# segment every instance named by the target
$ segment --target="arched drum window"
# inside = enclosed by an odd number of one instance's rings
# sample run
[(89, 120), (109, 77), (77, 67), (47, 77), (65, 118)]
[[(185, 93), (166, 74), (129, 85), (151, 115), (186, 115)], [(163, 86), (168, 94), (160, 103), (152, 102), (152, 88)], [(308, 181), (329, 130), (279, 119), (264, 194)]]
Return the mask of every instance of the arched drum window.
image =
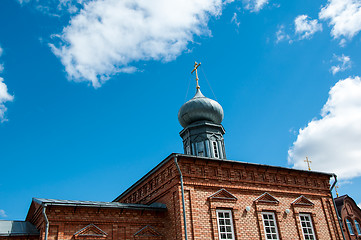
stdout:
[(361, 230), (359, 222), (356, 220), (354, 220), (355, 225), (357, 232), (358, 235), (361, 235)]
[(346, 219), (347, 228), (348, 228), (350, 235), (355, 235), (353, 231), (352, 224), (350, 220), (348, 219)]

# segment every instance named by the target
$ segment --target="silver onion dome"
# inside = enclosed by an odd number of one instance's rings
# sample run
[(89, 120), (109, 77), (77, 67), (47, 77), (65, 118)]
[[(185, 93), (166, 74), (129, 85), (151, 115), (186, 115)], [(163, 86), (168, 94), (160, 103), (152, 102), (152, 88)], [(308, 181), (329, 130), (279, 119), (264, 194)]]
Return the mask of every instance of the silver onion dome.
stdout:
[(223, 109), (219, 103), (213, 100), (208, 98), (203, 95), (197, 86), (197, 91), (194, 97), (190, 100), (185, 103), (180, 109), (178, 113), (178, 118), (179, 122), (184, 128), (193, 123), (197, 121), (201, 121), (203, 120), (212, 122), (218, 124), (222, 122), (224, 116)]

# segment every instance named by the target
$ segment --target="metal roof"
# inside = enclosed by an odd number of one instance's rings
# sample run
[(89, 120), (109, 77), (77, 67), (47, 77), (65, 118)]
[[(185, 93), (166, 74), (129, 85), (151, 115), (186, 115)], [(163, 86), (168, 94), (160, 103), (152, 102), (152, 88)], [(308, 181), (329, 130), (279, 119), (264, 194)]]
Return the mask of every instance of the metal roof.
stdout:
[(34, 225), (29, 222), (25, 221), (12, 221), (0, 220), (0, 236), (13, 236), (15, 235), (20, 236), (35, 235), (39, 235), (39, 232)]
[(161, 203), (154, 203), (150, 205), (136, 204), (123, 203), (115, 202), (107, 202), (89, 201), (67, 200), (46, 199), (40, 198), (33, 198), (33, 201), (38, 203), (42, 205), (53, 206), (68, 206), (87, 207), (108, 208), (134, 209), (137, 210), (152, 210), (165, 211), (166, 209), (166, 205)]
[(178, 113), (178, 118), (179, 122), (184, 128), (193, 123), (197, 121), (207, 120), (220, 125), (223, 119), (224, 115), (223, 109), (219, 103), (211, 99), (207, 98), (201, 93), (200, 89), (197, 89), (195, 96), (190, 100), (183, 104)]

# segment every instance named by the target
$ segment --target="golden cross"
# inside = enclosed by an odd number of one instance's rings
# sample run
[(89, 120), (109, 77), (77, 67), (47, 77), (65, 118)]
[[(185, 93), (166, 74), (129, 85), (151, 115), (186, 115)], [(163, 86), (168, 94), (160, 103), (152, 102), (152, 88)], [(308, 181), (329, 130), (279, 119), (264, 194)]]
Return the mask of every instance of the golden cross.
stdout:
[(307, 159), (309, 158), (307, 156), (305, 161), (304, 159), (304, 162), (307, 162), (309, 172), (311, 170), (310, 166), (310, 162), (311, 163), (313, 162)]
[(196, 89), (200, 89), (198, 82), (199, 78), (198, 77), (197, 69), (201, 64), (202, 63), (197, 64), (199, 63), (195, 62), (194, 67), (195, 68), (191, 71), (191, 75), (195, 70), (196, 74), (196, 82), (197, 84)]
[(340, 187), (339, 186), (335, 186), (335, 188), (336, 196), (339, 197), (338, 191), (336, 190)]

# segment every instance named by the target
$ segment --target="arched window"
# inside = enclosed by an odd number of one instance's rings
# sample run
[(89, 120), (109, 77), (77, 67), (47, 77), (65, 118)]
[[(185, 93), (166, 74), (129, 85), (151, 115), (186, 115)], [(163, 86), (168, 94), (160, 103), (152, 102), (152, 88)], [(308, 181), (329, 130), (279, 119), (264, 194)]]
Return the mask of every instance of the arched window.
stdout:
[(354, 220), (355, 225), (357, 232), (358, 235), (361, 235), (361, 230), (359, 222), (356, 220)]
[(350, 235), (355, 235), (353, 231), (352, 224), (350, 220), (348, 219), (346, 219), (346, 222)]

